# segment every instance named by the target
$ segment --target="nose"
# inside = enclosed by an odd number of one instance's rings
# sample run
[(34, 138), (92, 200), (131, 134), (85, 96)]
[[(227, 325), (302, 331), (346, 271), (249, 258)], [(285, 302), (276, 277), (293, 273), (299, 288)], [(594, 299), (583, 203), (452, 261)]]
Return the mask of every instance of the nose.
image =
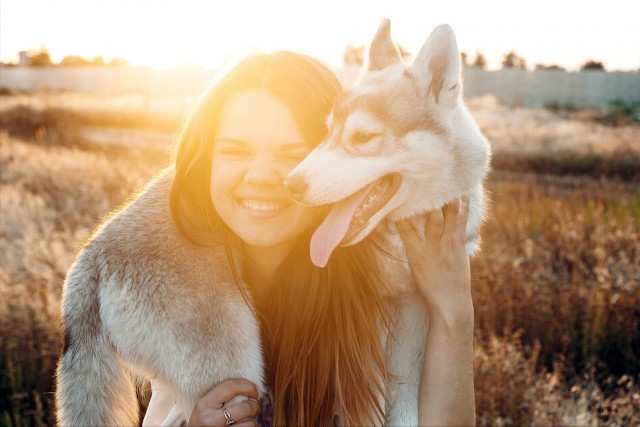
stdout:
[(281, 177), (274, 168), (270, 161), (255, 161), (246, 169), (244, 176), (244, 181), (249, 184), (258, 185), (276, 185), (281, 181)]
[(308, 188), (308, 184), (302, 175), (295, 174), (287, 177), (285, 181), (285, 186), (288, 191), (290, 196), (295, 200), (300, 201), (303, 197), (305, 193)]

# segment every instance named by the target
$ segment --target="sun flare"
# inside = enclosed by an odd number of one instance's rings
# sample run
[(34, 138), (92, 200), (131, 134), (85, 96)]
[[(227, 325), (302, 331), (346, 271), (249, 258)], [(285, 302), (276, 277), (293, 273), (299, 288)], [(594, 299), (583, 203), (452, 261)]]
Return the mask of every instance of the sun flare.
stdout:
[(500, 68), (503, 55), (512, 50), (525, 57), (530, 68), (537, 63), (558, 64), (574, 71), (588, 59), (603, 60), (610, 70), (636, 70), (640, 67), (635, 42), (640, 36), (635, 17), (640, 13), (640, 3), (626, 0), (609, 0), (607, 11), (595, 4), (572, 1), (537, 0), (536, 5), (490, 0), (479, 2), (455, 0), (439, 3), (417, 2), (406, 0), (392, 2), (326, 0), (319, 5), (291, 0), (273, 0), (266, 2), (243, 0), (206, 2), (194, 0), (159, 0), (152, 2), (113, 0), (106, 2), (94, 0), (69, 0), (62, 2), (35, 0), (2, 0), (0, 17), (0, 54), (2, 62), (16, 62), (18, 52), (47, 48), (54, 63), (69, 55), (81, 56), (88, 59), (100, 56), (107, 62), (114, 58), (122, 58), (134, 65), (148, 65), (161, 68), (185, 64), (194, 64), (215, 68), (253, 52), (287, 49), (308, 54), (335, 66), (342, 65), (342, 55), (347, 45), (367, 45), (382, 18), (391, 18), (394, 39), (413, 54), (419, 48), (431, 29), (442, 23), (449, 23), (456, 32), (460, 49), (473, 57), (479, 50), (486, 56), (488, 68)]

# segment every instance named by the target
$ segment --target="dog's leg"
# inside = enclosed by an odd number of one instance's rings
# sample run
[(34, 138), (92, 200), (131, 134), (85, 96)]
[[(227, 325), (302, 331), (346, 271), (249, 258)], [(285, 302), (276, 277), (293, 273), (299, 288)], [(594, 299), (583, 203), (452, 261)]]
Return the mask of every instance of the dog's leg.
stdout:
[(394, 380), (390, 382), (389, 389), (387, 412), (387, 425), (418, 425), (418, 404), (417, 397), (420, 384), (426, 337), (428, 330), (428, 316), (426, 307), (422, 299), (414, 294), (400, 300), (398, 306), (399, 310), (391, 343), (391, 350), (388, 357), (388, 365)]
[(138, 405), (134, 386), (128, 374), (123, 367), (112, 345), (105, 335), (100, 316), (98, 268), (78, 262), (69, 274), (63, 299), (64, 348), (56, 373), (57, 381), (56, 402), (58, 424), (62, 426), (117, 425), (138, 425)]

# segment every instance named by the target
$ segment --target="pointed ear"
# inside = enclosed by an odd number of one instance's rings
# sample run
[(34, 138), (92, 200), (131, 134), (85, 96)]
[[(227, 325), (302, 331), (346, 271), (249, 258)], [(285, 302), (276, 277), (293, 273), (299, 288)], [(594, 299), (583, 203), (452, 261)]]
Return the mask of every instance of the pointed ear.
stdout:
[(424, 44), (408, 71), (415, 77), (421, 88), (420, 92), (428, 96), (433, 95), (437, 103), (441, 103), (454, 108), (459, 97), (461, 88), (460, 73), (460, 60), (455, 36), (453, 30), (447, 25), (439, 25), (431, 34)]
[(369, 70), (374, 71), (383, 69), (390, 65), (401, 62), (401, 58), (390, 37), (390, 22), (388, 19), (384, 19), (378, 29), (370, 46), (369, 55)]

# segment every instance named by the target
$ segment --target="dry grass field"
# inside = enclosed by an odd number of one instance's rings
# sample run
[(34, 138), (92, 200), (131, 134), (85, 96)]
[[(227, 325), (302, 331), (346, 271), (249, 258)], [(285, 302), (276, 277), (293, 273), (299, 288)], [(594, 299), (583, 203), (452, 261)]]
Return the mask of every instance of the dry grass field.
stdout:
[[(483, 232), (483, 250), (472, 261), (476, 324), (475, 378), (478, 425), (640, 425), (640, 177), (640, 127), (632, 115), (620, 117), (610, 110), (575, 111), (509, 108), (487, 98), (470, 101), (471, 110), (494, 147), (494, 168), (486, 185), (492, 208)], [(171, 134), (192, 99), (97, 98), (64, 94), (2, 96), (0, 104), (0, 425), (52, 425), (53, 375), (61, 341), (59, 332), (61, 284), (75, 253), (97, 223), (167, 163)]]

